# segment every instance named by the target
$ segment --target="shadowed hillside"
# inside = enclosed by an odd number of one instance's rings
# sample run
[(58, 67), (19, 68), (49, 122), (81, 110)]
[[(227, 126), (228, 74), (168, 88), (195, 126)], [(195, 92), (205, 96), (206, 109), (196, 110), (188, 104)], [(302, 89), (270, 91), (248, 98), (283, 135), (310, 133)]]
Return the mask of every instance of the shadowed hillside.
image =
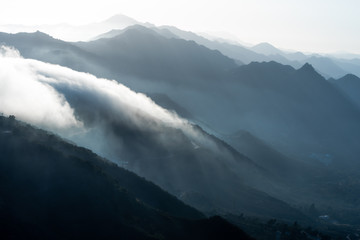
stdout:
[(1, 185), (0, 192), (1, 230), (3, 239), (37, 238), (66, 239), (92, 238), (115, 239), (122, 238), (137, 239), (250, 239), (243, 232), (219, 217), (207, 219), (199, 212), (187, 206), (155, 185), (97, 156), (87, 149), (77, 147), (51, 134), (16, 121), (13, 117), (0, 117), (0, 149), (1, 154), (0, 167)]

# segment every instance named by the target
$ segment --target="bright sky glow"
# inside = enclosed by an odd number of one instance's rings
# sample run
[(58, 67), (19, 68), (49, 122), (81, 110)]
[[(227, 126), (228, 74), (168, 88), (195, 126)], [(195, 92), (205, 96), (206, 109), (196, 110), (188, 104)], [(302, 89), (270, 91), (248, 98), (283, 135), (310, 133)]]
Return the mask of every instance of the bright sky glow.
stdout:
[(224, 32), (234, 35), (241, 41), (252, 43), (268, 42), (278, 47), (288, 49), (295, 49), (300, 51), (326, 53), (339, 51), (360, 54), (360, 0), (354, 0), (220, 0), (126, 0), (107, 0), (95, 1), (73, 0), (31, 0), (12, 0), (2, 2), (0, 10), (0, 25), (7, 24), (22, 24), (26, 25), (41, 24), (68, 23), (76, 25), (102, 21), (116, 14), (121, 13), (142, 22), (149, 22), (158, 25), (173, 25), (185, 30), (189, 30), (197, 32)]

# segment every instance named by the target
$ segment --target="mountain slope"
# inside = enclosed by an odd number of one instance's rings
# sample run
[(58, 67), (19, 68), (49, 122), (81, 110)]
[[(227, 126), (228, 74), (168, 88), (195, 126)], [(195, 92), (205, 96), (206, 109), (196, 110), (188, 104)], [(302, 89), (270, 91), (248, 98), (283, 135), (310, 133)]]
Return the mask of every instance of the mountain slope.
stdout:
[(177, 103), (173, 101), (170, 97), (165, 94), (157, 93), (149, 93), (151, 94), (147, 94), (155, 103), (162, 107), (171, 111), (174, 111), (180, 116), (187, 119), (193, 119), (193, 115), (186, 109), (181, 106)]
[(98, 56), (105, 65), (112, 71), (116, 73), (124, 73), (141, 77), (154, 79), (158, 80), (191, 82), (197, 79), (205, 79), (209, 81), (222, 75), (224, 71), (236, 67), (234, 60), (224, 56), (219, 51), (212, 51), (191, 41), (187, 41), (180, 39), (169, 39), (148, 28), (138, 26), (126, 29), (123, 33), (112, 38), (103, 38), (95, 41), (76, 43), (77, 46)]
[(355, 103), (360, 107), (360, 78), (359, 78), (356, 76), (351, 74), (347, 74), (347, 75), (343, 77), (336, 80), (332, 80), (331, 82), (342, 91)]
[(93, 74), (98, 74), (103, 71), (100, 64), (94, 55), (75, 46), (70, 43), (59, 40), (41, 32), (38, 31), (33, 33), (18, 33), (16, 34), (0, 33), (0, 40), (1, 44), (13, 47), (20, 51), (21, 55), (26, 58), (30, 58), (50, 63), (62, 65), (79, 71), (88, 72), (90, 68)]
[(360, 75), (360, 59), (358, 58), (351, 59), (347, 59), (331, 58), (337, 65), (348, 73), (353, 74), (359, 77)]
[[(113, 29), (110, 31), (97, 36), (92, 39), (92, 41), (98, 40), (102, 38), (112, 38), (122, 34), (126, 31), (130, 29), (137, 29), (137, 28), (141, 29), (143, 27), (147, 27), (144, 25), (137, 24), (133, 25), (123, 29)], [(169, 30), (155, 27), (149, 27), (150, 29), (167, 38), (172, 39), (170, 38), (175, 38), (179, 39), (180, 37), (176, 35)]]
[(329, 77), (338, 78), (345, 75), (347, 72), (345, 71), (337, 64), (331, 59), (329, 58), (318, 56), (314, 56), (307, 58), (303, 63), (307, 62), (315, 67), (318, 72), (322, 74), (326, 77), (328, 78)]
[[(329, 152), (338, 158), (339, 163), (344, 163), (343, 157), (348, 162), (356, 163), (353, 154), (347, 154), (349, 148), (356, 152), (355, 144), (341, 144), (338, 140), (354, 143), (359, 141), (355, 132), (360, 131), (356, 123), (360, 116), (358, 110), (348, 99), (321, 76), (308, 63), (298, 70), (274, 63), (255, 63), (238, 68), (233, 74), (234, 82), (230, 91), (237, 96), (237, 101), (244, 110), (242, 117), (243, 124), (256, 135), (268, 142), (272, 142), (278, 150), (289, 153), (290, 149), (306, 147), (307, 150), (303, 149), (297, 153), (305, 159), (307, 154), (318, 151)], [(241, 103), (248, 103), (242, 107)], [(342, 126), (340, 130), (337, 126)]]
[(60, 239), (97, 238), (117, 239), (120, 237), (130, 239), (217, 239), (222, 236), (231, 239), (250, 239), (242, 231), (219, 218), (205, 219), (202, 214), (187, 206), (149, 182), (97, 156), (90, 151), (65, 142), (59, 138), (46, 132), (32, 128), (11, 118), (0, 117), (1, 179), (0, 199), (1, 223), (2, 237), (14, 239), (28, 237)]
[(297, 69), (302, 65), (306, 63), (310, 63), (317, 71), (327, 78), (331, 77), (334, 78), (338, 78), (348, 73), (359, 75), (359, 65), (356, 59), (348, 60), (325, 55), (324, 56), (316, 54), (306, 55), (300, 52), (296, 52), (294, 53), (282, 51), (268, 43), (261, 43), (250, 48), (252, 50), (260, 54), (266, 55), (269, 60), (278, 62), (282, 64), (289, 65)]
[(100, 39), (92, 42), (70, 43), (55, 39), (50, 36), (40, 32), (32, 33), (22, 33), (14, 34), (0, 33), (0, 42), (6, 45), (14, 47), (19, 50), (22, 56), (68, 67), (78, 71), (87, 72), (100, 76), (110, 78), (119, 78), (119, 76), (128, 75), (155, 80), (179, 82), (180, 80), (186, 84), (190, 84), (195, 83), (194, 79), (201, 79), (210, 82), (223, 76), (224, 71), (236, 67), (234, 60), (224, 56), (217, 51), (210, 50), (193, 42), (187, 41), (180, 39), (169, 39), (148, 28), (141, 26), (135, 26), (127, 29), (120, 35), (114, 38), (106, 39)]
[(224, 55), (243, 63), (247, 64), (253, 61), (262, 61), (271, 60), (263, 54), (259, 54), (244, 47), (240, 45), (233, 44), (215, 41), (213, 41), (198, 35), (192, 32), (184, 31), (175, 27), (171, 26), (161, 26), (160, 29), (166, 29), (168, 30), (182, 39), (194, 41), (199, 44), (211, 49), (220, 51)]

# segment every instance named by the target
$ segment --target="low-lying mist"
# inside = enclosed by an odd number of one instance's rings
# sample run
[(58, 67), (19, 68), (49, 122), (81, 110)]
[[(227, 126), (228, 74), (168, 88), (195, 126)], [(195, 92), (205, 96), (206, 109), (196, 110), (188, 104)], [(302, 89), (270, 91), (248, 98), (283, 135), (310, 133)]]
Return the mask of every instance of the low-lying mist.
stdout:
[[(0, 102), (1, 100), (0, 111), (7, 115), (14, 115), (19, 119), (55, 132), (65, 137), (79, 139), (83, 135), (95, 130), (96, 126), (105, 122), (116, 122), (147, 131), (156, 131), (160, 128), (167, 127), (179, 129), (186, 135), (199, 142), (200, 137), (192, 126), (185, 120), (155, 104), (152, 100), (143, 94), (134, 92), (118, 82), (105, 79), (100, 79), (90, 74), (77, 72), (67, 68), (30, 59), (23, 59), (17, 50), (6, 46), (0, 46)], [(96, 142), (100, 139), (91, 139)], [(83, 139), (88, 143), (92, 141)]]

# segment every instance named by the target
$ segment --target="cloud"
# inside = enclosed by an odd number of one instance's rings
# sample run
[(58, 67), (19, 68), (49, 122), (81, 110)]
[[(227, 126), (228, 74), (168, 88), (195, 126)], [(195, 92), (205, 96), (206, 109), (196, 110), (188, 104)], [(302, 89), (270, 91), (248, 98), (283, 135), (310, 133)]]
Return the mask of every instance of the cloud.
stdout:
[[(109, 138), (113, 137), (120, 128), (128, 130), (120, 132), (124, 136), (132, 131), (143, 132), (158, 136), (155, 140), (164, 144), (171, 144), (171, 135), (164, 133), (168, 129), (178, 129), (198, 146), (214, 147), (215, 145), (189, 123), (174, 113), (160, 107), (144, 94), (135, 92), (123, 85), (113, 80), (101, 79), (87, 73), (78, 72), (62, 66), (50, 64), (30, 59), (23, 59), (17, 50), (4, 46), (0, 46), (0, 112), (8, 115), (13, 114), (19, 119), (55, 132), (74, 141), (78, 144), (91, 148), (97, 152), (108, 157), (115, 154), (108, 149), (112, 148), (121, 149), (121, 142), (127, 139), (117, 139), (116, 146), (111, 146)], [(172, 142), (177, 143), (173, 136)]]
[(31, 61), (21, 58), (18, 51), (8, 47), (0, 46), (0, 111), (6, 114), (12, 114), (25, 121), (41, 126), (61, 129), (81, 126), (81, 123), (74, 117), (73, 110), (66, 101), (62, 95), (57, 92), (51, 87), (38, 81), (38, 75), (35, 68), (30, 63)]

